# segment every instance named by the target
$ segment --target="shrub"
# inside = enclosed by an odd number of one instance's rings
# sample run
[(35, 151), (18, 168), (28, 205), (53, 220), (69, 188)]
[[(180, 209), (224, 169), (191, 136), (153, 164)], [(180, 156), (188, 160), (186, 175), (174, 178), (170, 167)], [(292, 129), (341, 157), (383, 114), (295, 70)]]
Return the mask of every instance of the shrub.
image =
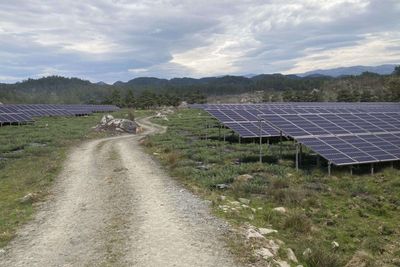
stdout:
[(340, 267), (344, 266), (344, 261), (343, 263), (341, 257), (333, 252), (329, 251), (322, 246), (315, 246), (311, 249), (311, 253), (306, 259), (307, 266), (312, 267)]
[(306, 234), (310, 232), (312, 224), (310, 219), (304, 214), (298, 211), (289, 214), (289, 216), (285, 219), (284, 224), (284, 228), (289, 229), (297, 233), (302, 234)]

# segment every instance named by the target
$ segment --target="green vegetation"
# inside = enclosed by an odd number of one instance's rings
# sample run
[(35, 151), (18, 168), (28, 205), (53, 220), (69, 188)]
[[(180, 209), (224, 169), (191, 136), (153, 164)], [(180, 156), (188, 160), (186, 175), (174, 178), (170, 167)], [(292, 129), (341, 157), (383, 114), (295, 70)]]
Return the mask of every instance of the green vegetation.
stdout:
[(321, 75), (301, 77), (295, 75), (267, 74), (258, 75), (251, 78), (239, 76), (210, 77), (201, 79), (185, 78), (175, 78), (170, 80), (147, 77), (137, 78), (127, 82), (117, 82), (112, 85), (101, 83), (95, 83), (75, 78), (67, 78), (54, 76), (37, 79), (31, 79), (15, 84), (0, 84), (0, 102), (7, 103), (64, 103), (113, 104), (123, 107), (134, 107), (138, 109), (146, 109), (166, 105), (177, 106), (182, 100), (191, 103), (202, 103), (207, 101), (207, 97), (234, 95), (245, 93), (260, 92), (264, 94), (263, 101), (267, 102), (284, 101), (389, 101), (400, 101), (400, 82), (399, 67), (397, 67), (391, 75), (383, 75), (367, 72), (357, 76), (346, 76), (335, 78)]
[[(47, 117), (38, 119), (34, 124), (21, 126), (10, 126), (0, 127), (0, 247), (4, 246), (8, 241), (12, 239), (18, 226), (30, 219), (35, 209), (34, 203), (38, 200), (42, 199), (46, 196), (48, 188), (60, 170), (68, 148), (72, 145), (86, 139), (105, 136), (105, 134), (92, 131), (90, 128), (97, 124), (103, 114), (95, 114), (87, 117)], [(130, 113), (126, 110), (121, 110), (112, 115), (120, 117), (128, 117)], [(142, 116), (149, 112), (135, 111), (135, 116)], [(31, 192), (31, 198), (26, 201), (21, 201), (21, 199)]]
[[(350, 175), (348, 169), (335, 168), (332, 176), (328, 177), (325, 169), (316, 167), (315, 158), (306, 150), (300, 172), (296, 172), (294, 166), (295, 150), (291, 141), (284, 142), (282, 159), (279, 159), (279, 146), (274, 142), (266, 153), (267, 145), (263, 146), (264, 154), (262, 165), (258, 161), (258, 141), (237, 143), (237, 136), (232, 136), (228, 129), (221, 129), (226, 135), (226, 142), (219, 138), (219, 131), (217, 127), (205, 129), (205, 114), (197, 110), (183, 110), (167, 117), (170, 120), (154, 119), (155, 122), (169, 127), (167, 133), (148, 137), (144, 143), (149, 152), (154, 153), (168, 169), (171, 174), (194, 191), (211, 200), (218, 215), (237, 225), (247, 222), (258, 227), (265, 227), (279, 230), (273, 236), (284, 241), (287, 247), (291, 247), (304, 266), (344, 266), (358, 250), (367, 255), (370, 266), (398, 266), (400, 259), (400, 231), (399, 227), (400, 213), (400, 172), (397, 168), (392, 169), (388, 166), (382, 166), (374, 176), (369, 175), (367, 168), (360, 167), (354, 175)], [(240, 198), (250, 199), (249, 208), (223, 211), (220, 207)], [(234, 181), (236, 176), (249, 173), (253, 178), (245, 182)], [(285, 207), (288, 211), (282, 214), (272, 210), (276, 207)], [(302, 252), (311, 247), (311, 253), (306, 258)], [(237, 244), (233, 244), (234, 250), (241, 254), (247, 254), (243, 250), (239, 252)], [(228, 189), (218, 189), (219, 183), (228, 185)], [(338, 248), (332, 248), (333, 240), (339, 244)]]

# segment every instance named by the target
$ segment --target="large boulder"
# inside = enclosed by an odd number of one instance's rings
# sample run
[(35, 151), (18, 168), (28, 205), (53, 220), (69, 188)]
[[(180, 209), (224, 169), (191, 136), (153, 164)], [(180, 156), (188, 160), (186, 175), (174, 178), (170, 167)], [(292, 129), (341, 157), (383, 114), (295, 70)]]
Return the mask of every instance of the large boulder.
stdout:
[(126, 119), (121, 119), (115, 118), (111, 115), (107, 114), (109, 115), (104, 115), (101, 120), (99, 125), (95, 128), (98, 130), (103, 131), (110, 131), (124, 133), (137, 133), (140, 128), (134, 121)]

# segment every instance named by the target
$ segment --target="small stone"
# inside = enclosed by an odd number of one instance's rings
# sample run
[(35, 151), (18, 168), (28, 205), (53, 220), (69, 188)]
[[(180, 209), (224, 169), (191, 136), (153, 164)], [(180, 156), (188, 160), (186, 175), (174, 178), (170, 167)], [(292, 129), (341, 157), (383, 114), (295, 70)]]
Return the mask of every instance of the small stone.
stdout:
[(254, 213), (256, 213), (256, 209), (255, 208), (251, 208), (251, 211)]
[(6, 254), (4, 253), (7, 252), (3, 249), (0, 249), (0, 255)]
[(282, 267), (290, 267), (290, 264), (285, 261), (281, 260), (275, 260), (274, 262), (277, 266)]
[(275, 256), (277, 254), (280, 248), (280, 246), (273, 240), (268, 239), (265, 245)]
[(240, 202), (247, 205), (250, 204), (250, 200), (245, 198), (240, 198), (238, 199), (239, 201)]
[(287, 248), (287, 256), (288, 260), (289, 260), (295, 263), (298, 263), (298, 260), (295, 254), (291, 248)]
[(218, 189), (222, 189), (220, 190), (225, 189), (231, 188), (230, 187), (230, 185), (224, 184), (217, 184), (214, 186)]
[(307, 258), (308, 257), (311, 255), (312, 251), (310, 248), (308, 248), (304, 250), (303, 255), (303, 256)]
[(268, 259), (273, 257), (274, 256), (269, 249), (265, 248), (261, 248), (256, 250), (255, 249), (255, 254), (262, 257), (263, 259), (268, 260)]
[(332, 248), (333, 249), (337, 249), (339, 247), (339, 243), (335, 241), (333, 241), (331, 242)]
[(258, 239), (265, 239), (265, 237), (261, 234), (255, 230), (253, 229), (247, 229), (246, 238), (249, 239), (253, 239), (251, 238)]
[(257, 210), (263, 210), (263, 208), (262, 207), (258, 207)]
[(266, 235), (273, 233), (277, 233), (278, 231), (273, 229), (265, 228), (259, 228), (258, 230), (261, 234)]
[(284, 207), (277, 207), (272, 210), (280, 213), (286, 213), (287, 211), (288, 210)]
[(225, 201), (226, 200), (226, 196), (222, 195), (218, 198), (222, 201)]
[(34, 195), (36, 194), (30, 193), (26, 195), (20, 199), (20, 203), (25, 204), (34, 202), (36, 196)]

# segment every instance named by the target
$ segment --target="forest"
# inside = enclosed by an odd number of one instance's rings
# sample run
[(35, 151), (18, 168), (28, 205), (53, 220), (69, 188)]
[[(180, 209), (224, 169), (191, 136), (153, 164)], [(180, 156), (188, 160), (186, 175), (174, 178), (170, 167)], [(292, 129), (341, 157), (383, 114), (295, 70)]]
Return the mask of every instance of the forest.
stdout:
[(263, 102), (302, 101), (308, 102), (323, 101), (371, 102), (376, 101), (400, 101), (400, 66), (398, 66), (391, 75), (381, 75), (369, 72), (365, 72), (356, 76), (343, 76), (335, 78), (328, 76), (316, 75), (301, 77), (295, 75), (267, 74), (258, 75), (250, 78), (239, 76), (210, 77), (198, 79), (190, 78), (175, 78), (171, 80), (148, 77), (135, 78), (127, 82), (117, 82), (111, 85), (103, 83), (95, 83), (77, 78), (69, 78), (57, 76), (44, 77), (39, 79), (30, 79), (12, 84), (0, 84), (0, 103), (63, 103), (114, 104), (121, 107), (150, 108), (166, 105), (176, 106), (183, 101), (190, 103), (205, 103), (208, 97), (214, 96), (235, 95), (244, 93), (263, 92)]

